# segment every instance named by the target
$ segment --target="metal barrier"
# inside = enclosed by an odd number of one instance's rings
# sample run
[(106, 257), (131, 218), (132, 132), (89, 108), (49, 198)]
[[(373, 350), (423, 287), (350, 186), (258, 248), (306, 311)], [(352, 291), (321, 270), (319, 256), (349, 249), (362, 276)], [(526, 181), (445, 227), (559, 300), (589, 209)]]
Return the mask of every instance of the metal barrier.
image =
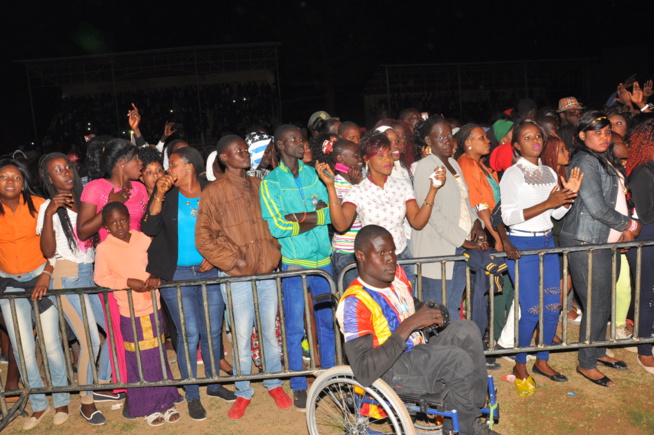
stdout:
[[(545, 254), (561, 254), (563, 264), (562, 289), (568, 288), (569, 274), (569, 254), (575, 252), (586, 252), (589, 258), (588, 267), (589, 284), (587, 289), (588, 295), (586, 306), (590, 306), (593, 294), (592, 279), (592, 253), (599, 250), (611, 250), (612, 254), (611, 321), (610, 338), (602, 341), (590, 341), (590, 323), (593, 316), (589, 309), (583, 314), (586, 325), (586, 337), (578, 342), (568, 342), (568, 322), (562, 322), (563, 328), (561, 344), (543, 344), (543, 310), (539, 308), (538, 341), (535, 346), (518, 347), (520, 310), (514, 309), (514, 347), (506, 349), (495, 349), (494, 324), (489, 321), (489, 350), (484, 351), (487, 356), (500, 356), (528, 352), (535, 352), (547, 350), (570, 350), (587, 347), (621, 346), (654, 343), (654, 337), (651, 337), (649, 331), (643, 336), (639, 336), (638, 326), (640, 314), (640, 296), (642, 261), (642, 247), (654, 246), (654, 240), (608, 244), (599, 244), (527, 250), (519, 251), (521, 256), (538, 255), (540, 276), (539, 290), (539, 307), (543, 306), (544, 287), (543, 282), (544, 258)], [(616, 339), (616, 296), (617, 264), (619, 260), (620, 250), (625, 248), (637, 249), (637, 262), (635, 270), (634, 329), (632, 339)], [(424, 257), (397, 261), (399, 265), (416, 265), (416, 296), (422, 301), (422, 268), (425, 263), (441, 263), (441, 292), (443, 305), (447, 302), (446, 281), (446, 263), (456, 261), (469, 261), (464, 255), (451, 255), (453, 256)], [(466, 265), (466, 283), (465, 298), (467, 309), (465, 318), (470, 319), (472, 315), (471, 308), (472, 291), (471, 284), (471, 269)], [(517, 258), (514, 288), (514, 307), (519, 307), (520, 286), (519, 281), (519, 260)], [(351, 263), (343, 269), (337, 279), (340, 295), (344, 289), (344, 274), (357, 266)], [(563, 297), (561, 312), (568, 313), (568, 300)], [(506, 252), (491, 253), (491, 258), (507, 258)], [(493, 297), (489, 297), (489, 312), (493, 314), (495, 306)], [(489, 294), (493, 295), (495, 282), (489, 279)], [(654, 267), (653, 263), (644, 267)]]
[[(345, 289), (343, 281), (346, 272), (354, 268), (355, 263), (345, 267), (338, 277), (338, 287), (331, 276), (322, 270), (310, 269), (240, 277), (225, 277), (208, 280), (193, 280), (162, 283), (161, 288), (176, 288), (178, 306), (182, 307), (181, 287), (200, 285), (204, 304), (205, 327), (210, 330), (207, 297), (207, 285), (225, 284), (227, 296), (226, 306), (231, 319), (235, 316), (232, 301), (232, 282), (250, 282), (255, 308), (255, 328), (261, 338), (261, 318), (256, 285), (257, 281), (270, 279), (276, 281), (277, 299), (281, 321), (282, 343), (284, 359), (282, 372), (270, 373), (265, 368), (265, 346), (261, 346), (262, 373), (243, 375), (238, 356), (238, 337), (232, 333), (234, 357), (234, 376), (218, 376), (217, 361), (211, 336), (207, 336), (210, 353), (209, 363), (214, 375), (210, 377), (191, 377), (184, 379), (172, 379), (167, 376), (164, 341), (162, 339), (163, 327), (155, 315), (155, 328), (163, 377), (161, 381), (149, 382), (144, 379), (139, 344), (135, 339), (136, 355), (139, 382), (130, 382), (120, 378), (114, 383), (100, 383), (95, 363), (90, 365), (94, 384), (79, 384), (54, 387), (52, 383), (45, 344), (39, 339), (39, 349), (42, 357), (46, 381), (44, 388), (30, 388), (26, 381), (24, 389), (5, 391), (0, 384), (0, 411), (2, 415), (0, 430), (4, 429), (24, 408), (29, 394), (40, 393), (72, 392), (162, 386), (182, 386), (192, 384), (229, 383), (245, 380), (251, 381), (272, 378), (283, 378), (316, 374), (319, 369), (316, 364), (316, 350), (312, 342), (313, 328), (311, 322), (307, 322), (306, 331), (309, 343), (310, 360), (308, 369), (296, 371), (289, 370), (281, 279), (301, 276), (305, 318), (310, 318), (311, 310), (307, 281), (308, 276), (320, 276), (328, 281), (331, 292), (330, 297), (339, 297)], [(514, 309), (514, 347), (510, 349), (495, 349), (493, 322), (489, 322), (490, 349), (486, 351), (486, 355), (502, 355), (545, 350), (569, 350), (586, 347), (634, 345), (654, 342), (654, 337), (639, 337), (638, 330), (642, 259), (642, 247), (654, 246), (654, 241), (648, 241), (520, 251), (521, 256), (538, 254), (541, 276), (539, 287), (539, 302), (543, 305), (543, 282), (544, 254), (561, 254), (563, 261), (563, 288), (567, 288), (568, 278), (569, 254), (575, 252), (586, 252), (589, 257), (588, 272), (592, 277), (592, 253), (601, 249), (610, 249), (612, 253), (612, 302), (610, 339), (592, 342), (590, 336), (591, 311), (584, 314), (588, 332), (579, 342), (568, 342), (568, 322), (563, 322), (563, 342), (557, 345), (547, 345), (543, 343), (543, 310), (539, 310), (539, 340), (535, 346), (518, 348), (519, 320), (519, 311)], [(637, 262), (635, 272), (635, 326), (632, 339), (616, 340), (615, 306), (618, 255), (621, 248), (637, 248)], [(109, 348), (113, 359), (113, 372), (118, 376), (117, 350), (113, 344), (114, 332), (109, 306), (108, 296), (113, 290), (95, 287), (51, 291), (47, 294), (55, 298), (57, 308), (61, 306), (61, 296), (66, 295), (103, 294), (108, 338), (112, 344)], [(441, 263), (441, 286), (442, 302), (447, 302), (445, 270), (447, 262), (468, 260), (462, 254), (453, 256), (429, 257), (397, 261), (400, 265), (411, 264), (417, 267), (417, 279), (416, 294), (422, 300), (422, 265), (430, 263)], [(10, 294), (1, 297), (9, 301), (15, 331), (19, 366), (22, 373), (26, 373), (25, 358), (17, 316), (16, 300), (28, 298), (28, 294)], [(183, 349), (177, 349), (185, 353), (188, 372), (192, 373), (183, 311), (180, 307), (179, 311)], [(86, 351), (92, 356), (90, 333), (86, 304), (81, 304), (82, 317), (85, 325)], [(334, 326), (336, 338), (335, 361), (337, 365), (343, 363), (341, 335), (334, 316)], [(59, 324), (62, 340), (67, 346), (68, 340), (63, 311), (58, 309)], [(466, 303), (470, 308), (471, 296), (471, 270), (466, 266)], [(128, 292), (132, 332), (137, 336), (132, 293)], [(65, 365), (69, 380), (74, 378), (71, 358), (65, 350)], [(517, 270), (513, 306), (519, 306), (520, 285)], [(21, 397), (11, 409), (7, 408), (6, 397), (17, 396)], [(37, 334), (42, 338), (43, 332), (40, 316), (35, 316)], [(491, 314), (494, 309), (494, 297), (489, 297), (489, 307)], [(592, 279), (588, 287), (588, 303), (592, 298)], [(154, 307), (157, 300), (156, 291), (150, 291)], [(567, 298), (563, 298), (562, 311), (567, 312)], [(38, 312), (37, 301), (31, 301), (33, 312)], [(493, 295), (494, 281), (490, 280), (489, 293)], [(504, 252), (493, 254), (494, 257), (507, 257)], [(471, 310), (467, 309), (467, 318), (471, 317)]]
[[(53, 386), (45, 344), (39, 339), (39, 347), (45, 375), (45, 386), (41, 388), (30, 388), (26, 379), (23, 389), (5, 391), (0, 384), (0, 411), (2, 415), (0, 430), (4, 429), (24, 409), (29, 394), (121, 389), (138, 387), (181, 386), (192, 384), (229, 383), (239, 381), (312, 375), (316, 373), (316, 350), (312, 344), (313, 326), (309, 320), (306, 324), (306, 333), (309, 338), (309, 364), (307, 369), (291, 371), (288, 366), (288, 351), (286, 339), (281, 279), (301, 276), (303, 293), (305, 318), (310, 318), (311, 309), (307, 281), (308, 276), (319, 276), (327, 280), (331, 290), (328, 299), (337, 294), (335, 283), (331, 275), (319, 269), (307, 269), (259, 275), (238, 277), (224, 277), (215, 279), (162, 282), (159, 288), (176, 288), (181, 328), (178, 332), (182, 338), (183, 348), (176, 351), (185, 353), (189, 379), (169, 379), (167, 371), (167, 363), (164, 355), (163, 326), (155, 314), (154, 330), (158, 344), (163, 380), (150, 383), (144, 379), (139, 340), (134, 340), (139, 382), (128, 382), (120, 377), (114, 338), (114, 331), (117, 326), (112, 324), (108, 296), (114, 290), (98, 287), (49, 291), (48, 295), (54, 297), (57, 307), (61, 307), (61, 296), (66, 295), (100, 294), (104, 296), (104, 312), (107, 325), (106, 332), (113, 363), (113, 372), (119, 382), (99, 383), (97, 366), (90, 364), (94, 384), (88, 384), (78, 381), (77, 385)], [(262, 372), (243, 376), (239, 360), (237, 334), (232, 334), (234, 370), (233, 376), (218, 376), (219, 371), (216, 362), (221, 359), (215, 355), (212, 337), (208, 333), (209, 360), (204, 363), (211, 365), (213, 377), (193, 377), (187, 340), (181, 288), (191, 286), (201, 286), (206, 329), (210, 330), (207, 297), (207, 286), (225, 284), (227, 297), (226, 306), (231, 319), (235, 318), (232, 300), (232, 282), (250, 282), (255, 308), (255, 328), (262, 342), (263, 338), (256, 282), (269, 279), (275, 280), (282, 335), (283, 361), (282, 371), (273, 373), (266, 371), (265, 346), (260, 345)], [(22, 374), (26, 374), (25, 356), (20, 333), (21, 326), (17, 320), (16, 300), (30, 298), (28, 293), (7, 293), (2, 298), (9, 301), (16, 338), (18, 362)], [(81, 308), (88, 355), (94, 355), (91, 346), (90, 330), (86, 304), (82, 303)], [(58, 309), (59, 325), (63, 343), (67, 348), (68, 338), (63, 310)], [(132, 292), (127, 291), (132, 331), (137, 338)], [(64, 354), (68, 380), (74, 379), (71, 357), (65, 349)], [(335, 361), (337, 365), (342, 362), (341, 340), (336, 340)], [(37, 335), (43, 338), (43, 330), (40, 315), (35, 315)], [(12, 408), (8, 410), (6, 397), (21, 396)], [(153, 306), (157, 306), (157, 294), (154, 290), (150, 292)], [(33, 313), (38, 313), (37, 301), (31, 301)], [(334, 323), (335, 331), (339, 328)]]

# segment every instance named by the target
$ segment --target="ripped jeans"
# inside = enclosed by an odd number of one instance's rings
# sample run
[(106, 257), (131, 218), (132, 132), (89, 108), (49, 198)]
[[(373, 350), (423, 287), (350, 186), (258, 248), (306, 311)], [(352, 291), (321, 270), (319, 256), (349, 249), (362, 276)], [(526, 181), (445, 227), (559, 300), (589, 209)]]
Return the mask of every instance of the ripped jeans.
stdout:
[[(521, 313), (519, 324), (519, 347), (529, 346), (535, 329), (538, 325), (539, 317), (539, 287), (540, 283), (539, 260), (539, 255), (530, 255), (519, 258), (519, 301)], [(557, 254), (544, 255), (544, 292), (543, 296), (545, 309), (543, 313), (543, 344), (551, 344), (555, 335), (560, 311), (561, 301), (559, 258)], [(509, 234), (510, 240), (517, 249), (521, 250), (551, 248), (555, 247), (551, 231), (545, 236), (518, 235)], [(515, 261), (507, 258), (507, 262), (509, 274), (515, 286)], [(527, 353), (518, 353), (516, 357), (516, 362), (525, 364), (527, 360)], [(550, 352), (542, 351), (537, 353), (537, 359), (548, 361)]]

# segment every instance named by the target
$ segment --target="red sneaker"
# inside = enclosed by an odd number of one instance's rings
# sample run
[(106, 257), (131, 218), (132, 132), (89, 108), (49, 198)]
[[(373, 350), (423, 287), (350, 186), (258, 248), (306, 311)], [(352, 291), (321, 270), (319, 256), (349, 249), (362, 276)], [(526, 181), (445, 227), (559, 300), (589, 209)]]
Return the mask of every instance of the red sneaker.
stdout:
[(243, 417), (246, 409), (252, 400), (245, 399), (241, 397), (237, 397), (236, 401), (232, 407), (228, 412), (228, 417), (232, 419), (239, 419)]
[(271, 390), (269, 390), (269, 394), (273, 397), (277, 406), (281, 409), (289, 409), (292, 405), (292, 401), (290, 397), (285, 393), (282, 387), (278, 387)]

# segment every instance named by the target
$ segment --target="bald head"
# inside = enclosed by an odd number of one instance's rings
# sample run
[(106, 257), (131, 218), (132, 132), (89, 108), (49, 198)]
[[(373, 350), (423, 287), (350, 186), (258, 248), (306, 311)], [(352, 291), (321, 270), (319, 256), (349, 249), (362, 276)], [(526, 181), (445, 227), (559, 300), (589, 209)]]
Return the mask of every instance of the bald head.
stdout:
[(370, 245), (373, 240), (379, 237), (389, 236), (392, 237), (389, 231), (382, 227), (377, 225), (367, 225), (362, 228), (357, 234), (355, 238), (354, 247), (354, 251), (365, 251)]

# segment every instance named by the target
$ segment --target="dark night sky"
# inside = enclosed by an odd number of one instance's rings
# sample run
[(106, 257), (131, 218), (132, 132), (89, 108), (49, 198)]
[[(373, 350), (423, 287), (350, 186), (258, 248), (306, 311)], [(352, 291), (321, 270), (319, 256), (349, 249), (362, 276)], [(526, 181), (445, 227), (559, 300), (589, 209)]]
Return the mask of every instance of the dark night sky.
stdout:
[[(616, 58), (614, 75), (625, 78), (635, 71), (620, 71), (620, 49), (636, 44), (650, 44), (652, 2), (620, 1), (585, 2), (553, 1), (540, 3), (530, 2), (387, 2), (340, 1), (320, 2), (308, 0), (232, 2), (195, 3), (190, 1), (142, 1), (72, 0), (64, 2), (37, 2), (28, 0), (5, 5), (2, 20), (3, 47), (0, 63), (2, 93), (1, 114), (5, 122), (0, 132), (3, 148), (31, 141), (32, 129), (25, 73), (13, 60), (97, 54), (188, 46), (281, 41), (282, 98), (294, 94), (292, 87), (325, 82), (327, 77), (336, 81), (336, 108), (340, 113), (357, 112), (351, 109), (378, 63), (475, 62), (479, 61), (611, 56)], [(651, 61), (653, 53), (644, 53)]]

